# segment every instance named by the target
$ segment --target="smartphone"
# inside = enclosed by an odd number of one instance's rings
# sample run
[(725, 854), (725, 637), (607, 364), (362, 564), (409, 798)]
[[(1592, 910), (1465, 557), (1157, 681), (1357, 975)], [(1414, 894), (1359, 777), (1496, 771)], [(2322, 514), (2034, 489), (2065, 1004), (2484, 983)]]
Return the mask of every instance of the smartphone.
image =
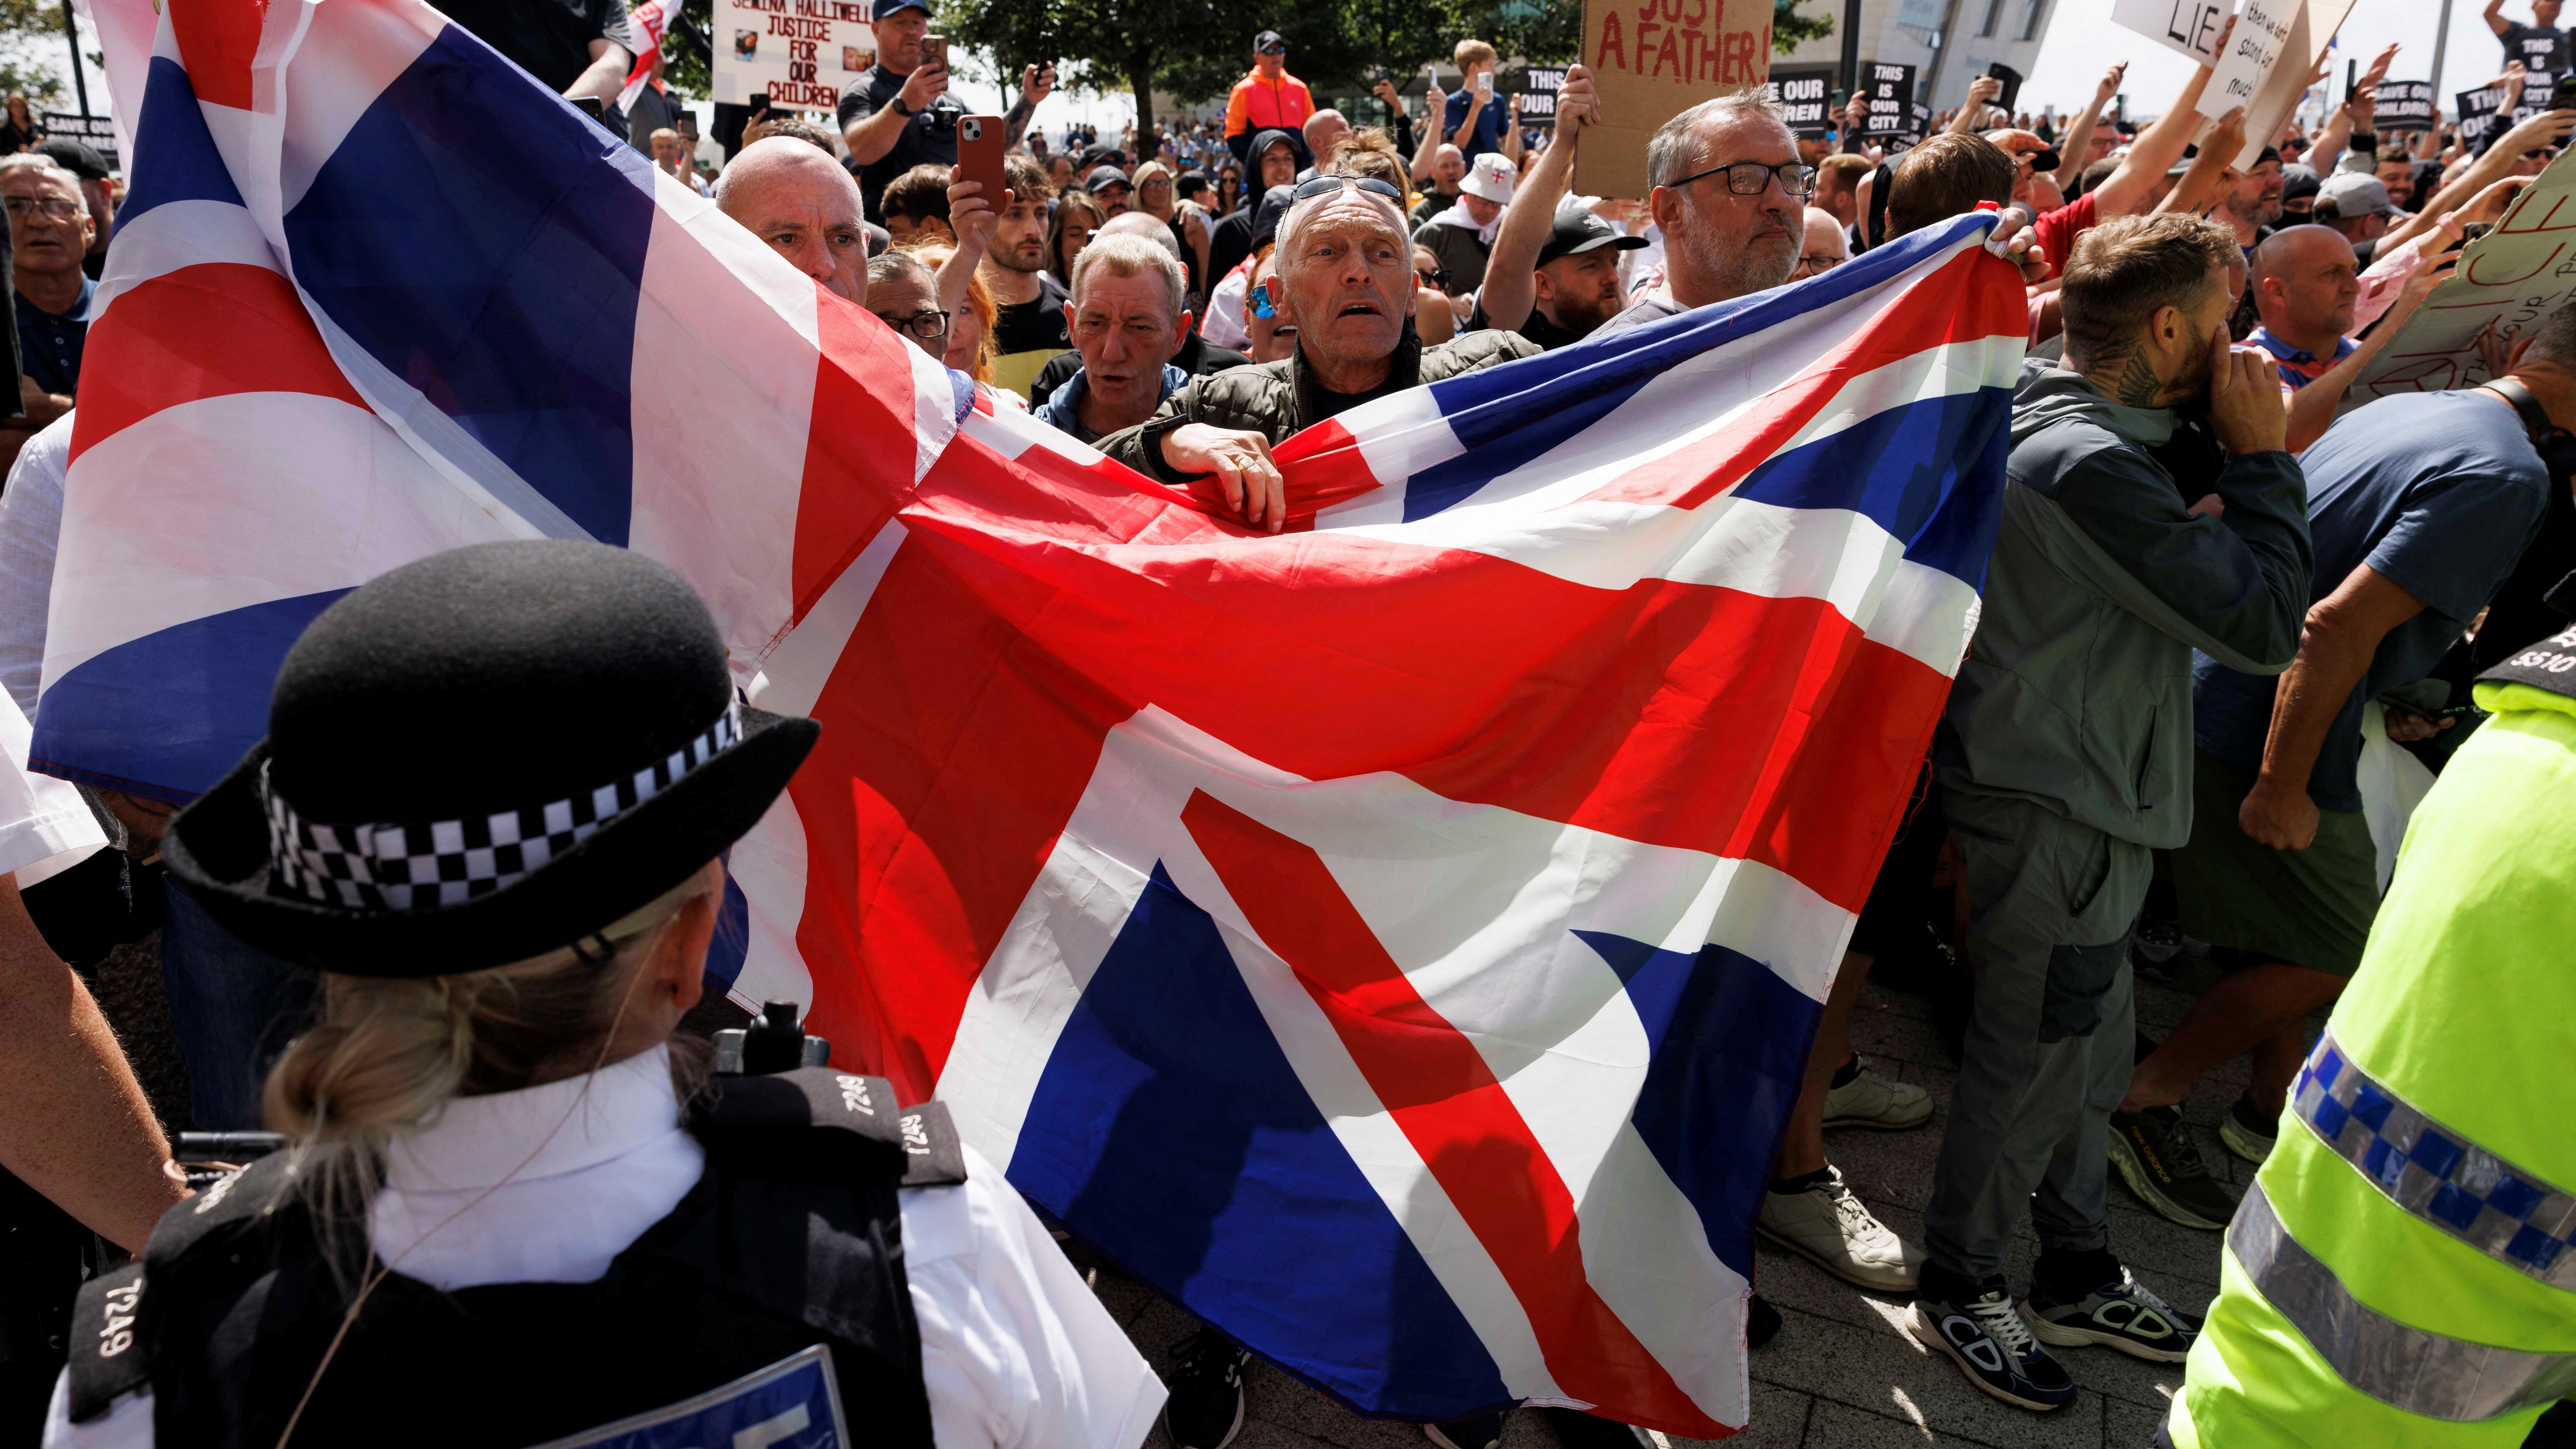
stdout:
[(2024, 77), (2012, 67), (2001, 62), (1993, 62), (1985, 74), (2002, 82), (2002, 87), (1994, 103), (2007, 112), (2013, 111)]
[(2576, 108), (2576, 72), (2557, 78), (2548, 108), (2554, 110)]
[(1489, 71), (1477, 74), (1475, 87), (1478, 93), (1484, 95), (1490, 95), (1493, 89), (1493, 73)]
[(599, 98), (590, 96), (568, 98), (574, 106), (582, 111), (593, 121), (605, 124), (603, 103)]
[(942, 35), (926, 35), (921, 40), (923, 65), (947, 69), (947, 38)]
[(968, 115), (958, 121), (958, 180), (982, 182), (984, 198), (998, 216), (1007, 205), (1004, 156), (1005, 125), (1001, 117)]

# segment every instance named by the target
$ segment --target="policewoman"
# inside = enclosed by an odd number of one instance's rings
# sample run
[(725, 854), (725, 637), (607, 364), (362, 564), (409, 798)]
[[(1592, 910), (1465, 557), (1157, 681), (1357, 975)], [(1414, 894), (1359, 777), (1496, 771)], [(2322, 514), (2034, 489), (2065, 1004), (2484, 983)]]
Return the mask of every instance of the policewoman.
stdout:
[[(2492, 715), (2456, 753), (2415, 813), (2358, 969), (2293, 1087), (2276, 1145), (2228, 1227), (2221, 1285), (2158, 1443), (2189, 1449), (2503, 1449), (2563, 1440), (2532, 1432), (2554, 1401), (2576, 1395), (2576, 1094), (2576, 966), (2576, 628), (2530, 646), (2479, 678), (2474, 700)], [(2562, 618), (2576, 611), (2576, 575), (2549, 596)]]
[(332, 605), (292, 646), (277, 677), (267, 739), (175, 822), (164, 847), (170, 873), (243, 939), (323, 973), (317, 1018), (265, 1084), (266, 1116), (292, 1145), (169, 1210), (140, 1262), (87, 1286), (45, 1438), (53, 1446), (871, 1446), (1138, 1445), (1163, 1401), (1160, 1385), (998, 1170), (956, 1141), (936, 1103), (902, 1113), (885, 1081), (819, 1069), (707, 1079), (672, 1034), (698, 997), (723, 897), (722, 853), (758, 821), (809, 751), (818, 726), (740, 706), (711, 616), (675, 573), (634, 553), (584, 542), (522, 541), (464, 548), (396, 569)]

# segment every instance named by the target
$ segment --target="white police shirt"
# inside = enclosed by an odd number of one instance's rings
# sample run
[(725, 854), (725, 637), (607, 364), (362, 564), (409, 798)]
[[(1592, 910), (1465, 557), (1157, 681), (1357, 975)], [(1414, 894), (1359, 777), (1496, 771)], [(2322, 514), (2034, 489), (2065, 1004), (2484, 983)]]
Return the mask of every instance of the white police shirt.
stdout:
[[(498, 1282), (587, 1282), (602, 1277), (615, 1255), (677, 1206), (704, 1170), (704, 1150), (683, 1128), (663, 1046), (590, 1075), (509, 1093), (451, 1100), (431, 1127), (396, 1146), (371, 1216), (378, 1254), (398, 1271), (444, 1291)], [(1138, 1449), (1166, 1398), (1162, 1385), (1000, 1172), (968, 1146), (966, 1184), (899, 1192), (905, 1268), (921, 1341), (924, 1380), (938, 1449), (1063, 1445)], [(58, 1379), (43, 1438), (47, 1449), (150, 1449), (154, 1442), (150, 1393), (130, 1394), (87, 1425), (68, 1422), (68, 1377)]]

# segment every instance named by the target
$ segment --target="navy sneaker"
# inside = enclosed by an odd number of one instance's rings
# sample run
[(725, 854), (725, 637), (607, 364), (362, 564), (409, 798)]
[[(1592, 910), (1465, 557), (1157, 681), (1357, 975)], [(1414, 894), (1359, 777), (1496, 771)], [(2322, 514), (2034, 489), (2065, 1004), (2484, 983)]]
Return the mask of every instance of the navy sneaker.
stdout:
[(2077, 1300), (2058, 1299), (2036, 1280), (2022, 1311), (2032, 1333), (2042, 1342), (2058, 1346), (2105, 1345), (2141, 1359), (2170, 1363), (2183, 1363), (2202, 1326), (2201, 1320), (2176, 1310), (2138, 1283), (2124, 1266), (2118, 1279), (2101, 1285)]
[(1245, 1410), (1243, 1372), (1250, 1355), (1214, 1330), (1203, 1328), (1178, 1348), (1170, 1381), (1165, 1415), (1167, 1430), (1176, 1449), (1225, 1449), (1241, 1432)]
[(2064, 1407), (2076, 1397), (2077, 1387), (2071, 1376), (2035, 1339), (2015, 1308), (2009, 1291), (1998, 1278), (1973, 1297), (1960, 1300), (1918, 1297), (1908, 1317), (1908, 1330), (1926, 1346), (1949, 1357), (1973, 1385), (1999, 1400), (2027, 1409), (2044, 1412)]

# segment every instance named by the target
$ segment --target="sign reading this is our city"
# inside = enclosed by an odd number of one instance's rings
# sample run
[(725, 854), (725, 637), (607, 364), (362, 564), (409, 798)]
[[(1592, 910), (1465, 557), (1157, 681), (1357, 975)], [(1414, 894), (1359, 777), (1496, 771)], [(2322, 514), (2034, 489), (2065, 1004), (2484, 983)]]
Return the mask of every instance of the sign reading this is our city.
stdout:
[(765, 94), (773, 105), (804, 110), (833, 110), (841, 94), (874, 61), (875, 43), (866, 0), (715, 0), (713, 19), (714, 39), (713, 100), (745, 104)]
[(1601, 108), (1601, 125), (1586, 128), (1575, 165), (1580, 189), (1602, 196), (1643, 198), (1649, 190), (1645, 151), (1653, 132), (1676, 112), (1717, 96), (1764, 86), (1768, 76), (1773, 10), (1769, 0), (1585, 0), (1582, 60), (1592, 72)]

